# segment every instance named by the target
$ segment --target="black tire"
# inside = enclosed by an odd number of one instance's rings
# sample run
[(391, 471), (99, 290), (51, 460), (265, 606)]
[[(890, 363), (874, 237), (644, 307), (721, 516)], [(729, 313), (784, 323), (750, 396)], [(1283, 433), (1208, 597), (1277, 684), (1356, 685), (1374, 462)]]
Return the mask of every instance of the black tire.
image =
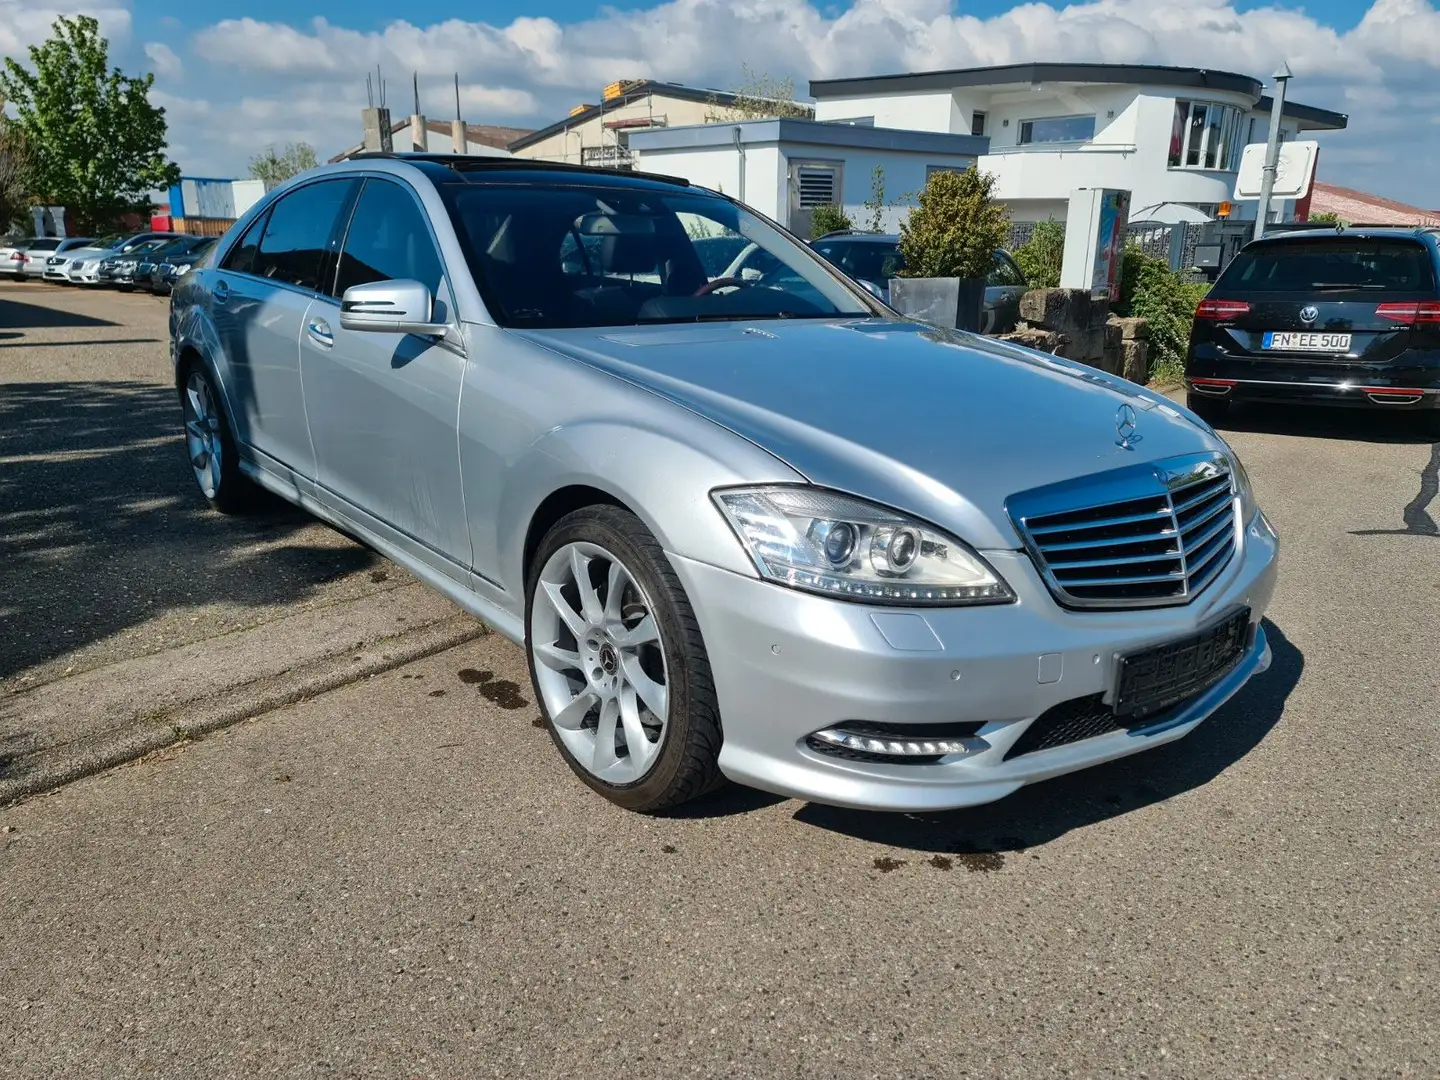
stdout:
[[(574, 511), (557, 522), (544, 536), (527, 570), (525, 619), (526, 649), (535, 701), (554, 743), (573, 772), (593, 790), (622, 808), (647, 813), (663, 811), (708, 793), (725, 783), (717, 765), (722, 739), (719, 709), (706, 648), (689, 599), (658, 541), (635, 515), (616, 506), (596, 505)], [(626, 785), (610, 784), (592, 774), (574, 758), (556, 732), (544, 703), (532, 648), (532, 602), (543, 566), (558, 549), (577, 540), (598, 545), (617, 556), (647, 593), (658, 625), (666, 663), (670, 713), (656, 763), (641, 779)]]
[(1230, 402), (1187, 391), (1186, 404), (1188, 409), (1213, 426), (1218, 425), (1228, 416), (1230, 409)]
[[(260, 490), (239, 468), (235, 441), (216, 381), (202, 361), (191, 359), (180, 374), (179, 391), (182, 414), (188, 423), (191, 417), (190, 407), (187, 403), (187, 394), (196, 379), (202, 380), (215, 407), (216, 430), (220, 451), (219, 482), (208, 492), (192, 459), (189, 463), (201, 494), (214, 511), (229, 515), (249, 513), (255, 509), (259, 501)], [(184, 453), (189, 454), (188, 440)]]
[(134, 286), (127, 284), (119, 284), (117, 287), (118, 291), (127, 293), (134, 291)]

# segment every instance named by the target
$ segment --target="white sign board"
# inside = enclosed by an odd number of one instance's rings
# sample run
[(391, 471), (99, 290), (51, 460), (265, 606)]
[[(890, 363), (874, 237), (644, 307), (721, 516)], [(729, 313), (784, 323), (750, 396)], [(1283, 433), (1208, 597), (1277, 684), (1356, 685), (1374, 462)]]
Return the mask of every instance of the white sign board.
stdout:
[[(1280, 144), (1275, 178), (1271, 198), (1278, 200), (1291, 200), (1303, 198), (1309, 191), (1313, 180), (1319, 145), (1316, 141), (1293, 141)], [(1245, 147), (1237, 176), (1234, 194), (1235, 201), (1256, 201), (1260, 197), (1267, 145), (1263, 143), (1252, 143)]]

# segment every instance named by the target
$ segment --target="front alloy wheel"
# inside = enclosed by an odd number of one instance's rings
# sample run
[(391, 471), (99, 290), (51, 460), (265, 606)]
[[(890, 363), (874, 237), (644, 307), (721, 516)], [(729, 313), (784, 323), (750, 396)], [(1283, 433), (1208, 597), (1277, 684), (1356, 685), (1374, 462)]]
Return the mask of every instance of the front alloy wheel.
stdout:
[(708, 662), (687, 597), (658, 543), (638, 519), (617, 507), (597, 506), (575, 512), (558, 523), (544, 539), (534, 561), (527, 596), (527, 648), (537, 699), (566, 761), (587, 784), (620, 806), (643, 811), (662, 809), (701, 794), (718, 783), (719, 722)]

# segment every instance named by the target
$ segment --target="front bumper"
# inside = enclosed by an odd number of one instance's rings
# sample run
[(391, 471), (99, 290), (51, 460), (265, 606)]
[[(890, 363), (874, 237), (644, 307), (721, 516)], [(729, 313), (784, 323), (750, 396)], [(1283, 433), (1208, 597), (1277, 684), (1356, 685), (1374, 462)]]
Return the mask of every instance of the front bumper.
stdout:
[[(918, 811), (961, 807), (998, 800), (1024, 785), (1181, 739), (1270, 663), (1270, 650), (1259, 622), (1274, 590), (1278, 541), (1262, 515), (1255, 516), (1225, 572), (1195, 602), (1185, 607), (1079, 612), (1059, 608), (1026, 554), (1010, 551), (982, 553), (1015, 589), (1017, 603), (987, 607), (897, 610), (829, 600), (671, 555), (704, 633), (721, 711), (724, 736), (719, 768), (737, 782), (791, 797), (863, 809)], [(1138, 729), (1120, 730), (1010, 758), (1005, 756), (1037, 716), (1062, 703), (1114, 691), (1117, 655), (1184, 638), (1240, 604), (1251, 609), (1252, 635), (1244, 656), (1220, 681)], [(833, 756), (807, 745), (807, 735), (844, 722), (952, 725), (971, 721), (989, 748), (925, 763), (871, 762)]]

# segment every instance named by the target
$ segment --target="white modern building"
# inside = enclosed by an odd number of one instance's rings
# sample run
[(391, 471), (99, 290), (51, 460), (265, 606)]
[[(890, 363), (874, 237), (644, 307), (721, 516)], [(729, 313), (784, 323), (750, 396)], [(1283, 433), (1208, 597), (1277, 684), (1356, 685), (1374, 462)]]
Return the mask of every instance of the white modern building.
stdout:
[(881, 228), (891, 232), (935, 169), (964, 170), (983, 158), (987, 143), (986, 138), (940, 132), (836, 124), (790, 118), (716, 123), (632, 132), (628, 148), (639, 156), (643, 170), (682, 177), (697, 185), (730, 194), (803, 236), (808, 235), (814, 208), (827, 204), (841, 206), (857, 225), (871, 222), (870, 205), (881, 206)]
[[(1260, 80), (1244, 75), (1203, 69), (1147, 65), (1033, 63), (982, 68), (811, 81), (817, 120), (841, 124), (962, 134), (990, 139), (980, 168), (997, 176), (996, 194), (1010, 206), (1015, 221), (1064, 220), (1069, 192), (1082, 186), (1131, 190), (1131, 220), (1207, 220), (1231, 199), (1243, 146), (1266, 140), (1272, 102)], [(1346, 115), (1287, 101), (1282, 115), (1281, 139), (1346, 128)], [(1235, 217), (1254, 216), (1253, 204), (1236, 203)], [(1282, 221), (1292, 208), (1280, 205)]]

